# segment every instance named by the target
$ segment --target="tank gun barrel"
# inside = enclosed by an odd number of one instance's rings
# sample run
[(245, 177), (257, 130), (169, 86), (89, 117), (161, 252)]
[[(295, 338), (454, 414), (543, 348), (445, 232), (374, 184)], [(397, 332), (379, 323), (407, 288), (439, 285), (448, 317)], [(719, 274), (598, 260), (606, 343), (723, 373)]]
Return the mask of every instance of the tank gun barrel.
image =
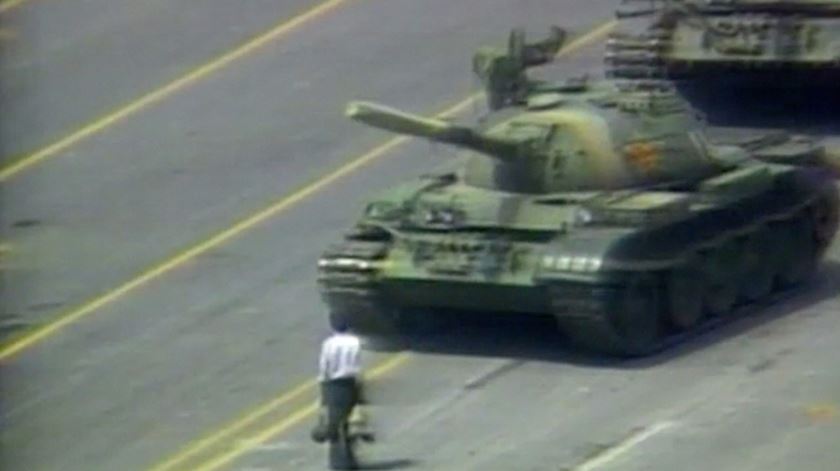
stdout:
[(439, 119), (422, 117), (385, 106), (367, 102), (356, 102), (349, 103), (346, 110), (346, 115), (352, 119), (374, 127), (397, 133), (426, 138), (435, 141), (454, 145), (477, 151), (500, 160), (506, 161), (515, 159), (522, 155), (529, 141), (510, 140), (497, 138), (483, 134), (469, 127), (456, 125)]

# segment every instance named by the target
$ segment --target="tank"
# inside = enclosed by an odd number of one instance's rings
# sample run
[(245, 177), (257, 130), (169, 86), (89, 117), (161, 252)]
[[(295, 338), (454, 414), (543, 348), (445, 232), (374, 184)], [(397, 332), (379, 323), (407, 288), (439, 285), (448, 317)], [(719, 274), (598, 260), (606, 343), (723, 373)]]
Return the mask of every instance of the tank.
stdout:
[[(353, 120), (395, 133), (420, 137), (462, 149), (454, 165), (399, 185), (369, 199), (354, 226), (318, 259), (319, 286), (334, 326), (347, 325), (364, 335), (379, 337), (399, 336), (438, 316), (461, 310), (488, 316), (549, 315), (572, 343), (591, 351), (620, 356), (645, 355), (717, 318), (736, 315), (741, 306), (760, 302), (809, 278), (837, 230), (838, 196), (834, 181), (837, 159), (818, 143), (807, 138), (778, 134), (755, 136), (735, 144), (715, 144), (707, 139), (698, 115), (670, 88), (662, 84), (573, 81), (554, 84), (531, 81), (520, 69), (501, 81), (519, 86), (488, 88), (488, 102), (498, 108), (473, 127), (419, 116), (368, 102), (350, 102), (345, 113)], [(484, 83), (489, 84), (486, 58), (495, 56), (483, 49), (472, 63)], [(519, 57), (531, 45), (512, 40), (508, 56)]]
[[(759, 118), (788, 118), (794, 110), (799, 116), (786, 124), (799, 123), (802, 118), (837, 117), (833, 109), (839, 101), (838, 85), (840, 78), (840, 0), (624, 0), (617, 14), (622, 27), (608, 39), (606, 59), (609, 76), (616, 78), (667, 78), (676, 82), (682, 94), (696, 106), (708, 112), (712, 121), (722, 124), (760, 124)], [(640, 25), (631, 18), (644, 18)]]

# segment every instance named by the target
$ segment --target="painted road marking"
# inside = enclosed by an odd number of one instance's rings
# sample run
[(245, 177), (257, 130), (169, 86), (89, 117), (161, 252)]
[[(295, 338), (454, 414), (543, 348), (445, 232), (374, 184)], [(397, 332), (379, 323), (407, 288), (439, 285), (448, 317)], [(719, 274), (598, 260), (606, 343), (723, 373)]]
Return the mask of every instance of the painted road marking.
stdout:
[(13, 254), (13, 249), (11, 243), (4, 243), (0, 242), (0, 271), (9, 271), (10, 268), (12, 268), (8, 262), (9, 257)]
[(142, 286), (224, 243), (294, 205), (319, 190), (408, 140), (401, 137), (390, 140), (359, 158), (345, 165), (316, 181), (307, 185), (281, 200), (221, 232), (149, 269), (120, 286), (61, 315), (55, 320), (23, 335), (0, 348), (0, 362), (34, 345), (60, 331), (64, 328)]
[(17, 34), (15, 30), (8, 28), (0, 28), (0, 41), (13, 41), (17, 39)]
[[(192, 469), (203, 471), (212, 471), (231, 462), (312, 416), (317, 410), (317, 406), (312, 405), (295, 410), (283, 420), (272, 426), (264, 429), (247, 438), (232, 441), (232, 448)], [(188, 445), (180, 452), (160, 465), (153, 467), (149, 471), (167, 471), (222, 441), (227, 439), (268, 413), (275, 407), (270, 405), (291, 392), (282, 395), (277, 398), (246, 413), (244, 417), (217, 431)], [(615, 27), (615, 20), (606, 22), (571, 42), (559, 52), (558, 56), (567, 55), (604, 36)], [(371, 377), (380, 376), (403, 365), (410, 356), (404, 352), (377, 364), (371, 371)], [(436, 115), (440, 118), (450, 117), (470, 107), (483, 94), (477, 93)], [(340, 171), (342, 176), (384, 154), (383, 150), (374, 156), (366, 154), (335, 171), (332, 175)], [(385, 148), (389, 150), (407, 141), (409, 138), (397, 137), (388, 141), (377, 149)], [(308, 382), (295, 387), (292, 392), (302, 389), (314, 387), (315, 382)], [(341, 170), (350, 167), (346, 172)], [(330, 182), (338, 178), (336, 175)]]
[(586, 461), (573, 469), (573, 471), (593, 471), (600, 468), (609, 463), (650, 438), (674, 426), (673, 422), (664, 421), (666, 422), (659, 422), (651, 426), (647, 427), (632, 434), (624, 440), (617, 444), (606, 449), (594, 457)]
[(88, 124), (55, 142), (0, 169), (0, 182), (3, 182), (46, 159), (52, 157), (83, 140), (98, 133), (152, 105), (242, 58), (271, 42), (293, 31), (300, 26), (329, 12), (349, 0), (328, 0), (305, 12), (283, 22), (267, 32), (212, 60), (167, 84)]
[(175, 455), (150, 469), (150, 471), (162, 471), (174, 469), (184, 462), (225, 439), (242, 430), (279, 407), (314, 391), (317, 380), (309, 380), (265, 403), (247, 412), (237, 419), (221, 427), (217, 431), (197, 440), (191, 445), (183, 449)]
[[(183, 464), (192, 458), (224, 442), (276, 409), (281, 405), (306, 394), (314, 393), (317, 381), (310, 380), (266, 403), (248, 412), (242, 418), (224, 426), (216, 432), (190, 444), (172, 457), (153, 467), (148, 471), (167, 471), (175, 469), (185, 469)], [(207, 470), (215, 469), (235, 459), (242, 454), (261, 446), (273, 436), (285, 431), (312, 416), (318, 410), (318, 404), (314, 403), (297, 409), (280, 421), (270, 427), (256, 433), (252, 436), (227, 442), (234, 444), (199, 467), (192, 466), (188, 469)], [(406, 353), (397, 353), (383, 359), (364, 376), (368, 379), (377, 379), (407, 362), (411, 357)]]
[[(277, 201), (265, 208), (217, 234), (147, 270), (124, 284), (58, 316), (56, 320), (25, 333), (9, 343), (0, 346), (0, 361), (7, 359), (22, 351), (59, 332), (64, 328), (155, 279), (207, 252), (277, 215), (327, 186), (347, 175), (371, 163), (388, 152), (409, 141), (409, 137), (399, 136), (390, 139), (384, 143)], [(601, 38), (616, 26), (615, 20), (611, 20), (572, 41), (558, 53), (558, 56), (567, 55)], [(483, 94), (477, 93), (435, 115), (441, 118), (447, 118), (457, 114), (471, 106)]]
[(818, 403), (809, 405), (804, 409), (807, 416), (812, 423), (821, 423), (833, 421), (838, 415), (838, 405), (831, 403)]

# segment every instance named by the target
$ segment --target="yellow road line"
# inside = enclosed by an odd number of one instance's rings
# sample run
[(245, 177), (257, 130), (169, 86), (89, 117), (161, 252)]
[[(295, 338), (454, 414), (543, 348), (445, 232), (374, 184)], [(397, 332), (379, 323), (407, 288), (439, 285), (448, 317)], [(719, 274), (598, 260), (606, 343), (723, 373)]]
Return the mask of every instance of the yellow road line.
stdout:
[(824, 402), (825, 403), (817, 403), (806, 406), (805, 412), (810, 421), (814, 423), (829, 422), (836, 418), (840, 412), (840, 409), (837, 404)]
[[(241, 418), (227, 424), (213, 433), (193, 442), (165, 461), (152, 467), (148, 471), (167, 471), (180, 468), (187, 461), (246, 428), (286, 403), (304, 396), (304, 394), (315, 392), (316, 380), (309, 380), (289, 391), (245, 413)], [(408, 359), (408, 354), (400, 353), (388, 357), (369, 370), (367, 378), (374, 379), (396, 368)], [(294, 417), (303, 412), (295, 421), (290, 417), (275, 425), (271, 428), (276, 428), (282, 425), (284, 430), (289, 428), (310, 415), (317, 409), (317, 405), (305, 407), (293, 413)], [(238, 441), (239, 445), (244, 441)], [(257, 442), (252, 446), (258, 446)]]
[(26, 2), (28, 0), (8, 0), (0, 3), (0, 15), (15, 8)]
[(17, 34), (15, 30), (7, 28), (0, 28), (0, 41), (12, 41), (16, 39), (17, 38)]
[(61, 315), (55, 320), (23, 335), (10, 343), (0, 347), (0, 360), (4, 360), (49, 337), (67, 326), (116, 300), (162, 275), (224, 243), (281, 212), (351, 172), (375, 159), (408, 140), (405, 136), (391, 139), (357, 159), (337, 169), (325, 176), (253, 215), (235, 224), (229, 228), (149, 269), (126, 283), (76, 308)]
[[(163, 463), (154, 467), (149, 471), (166, 471), (213, 446), (221, 440), (227, 439), (276, 408), (274, 404), (293, 394), (297, 396), (315, 385), (315, 381), (309, 381), (274, 399), (247, 412), (244, 416), (210, 435), (194, 442), (177, 454)], [(310, 405), (294, 411), (282, 421), (257, 433), (246, 439), (236, 441), (232, 449), (204, 463), (200, 467), (192, 468), (198, 471), (212, 471), (233, 461), (244, 454), (275, 436), (295, 426), (316, 412), (318, 405)], [(602, 37), (615, 27), (615, 21), (609, 21), (569, 43), (558, 55), (567, 55)], [(399, 367), (410, 357), (403, 353), (384, 361), (371, 370), (370, 377), (377, 377)], [(447, 118), (462, 112), (483, 95), (478, 92), (436, 115), (440, 118)], [(342, 174), (353, 170), (384, 154), (380, 152), (373, 156), (366, 154), (341, 168), (353, 167)], [(408, 139), (400, 137), (386, 142), (383, 146), (395, 147)]]
[(87, 138), (98, 133), (177, 92), (240, 59), (302, 25), (334, 9), (349, 0), (329, 0), (280, 24), (276, 27), (215, 59), (197, 68), (175, 80), (96, 120), (67, 136), (0, 169), (0, 182), (3, 182), (38, 163), (53, 156)]
[[(294, 411), (283, 420), (239, 442), (231, 449), (196, 467), (191, 468), (195, 471), (213, 471), (229, 463), (275, 436), (286, 431), (312, 416), (318, 409), (318, 403), (300, 408)], [(366, 378), (374, 379), (383, 376), (389, 372), (404, 365), (411, 357), (405, 353), (400, 353), (389, 358), (370, 371)]]
[(302, 383), (288, 392), (281, 395), (247, 412), (238, 419), (225, 425), (213, 433), (199, 439), (165, 461), (152, 467), (149, 471), (164, 471), (174, 469), (184, 462), (243, 429), (283, 405), (308, 393), (312, 392), (317, 383), (314, 379)]
[[(59, 316), (56, 320), (26, 333), (7, 344), (0, 346), (0, 362), (20, 352), (58, 332), (67, 326), (81, 319), (162, 275), (222, 244), (289, 208), (330, 184), (383, 156), (389, 151), (409, 141), (408, 137), (400, 136), (390, 139), (381, 145), (274, 203), (253, 215), (244, 219), (225, 230), (147, 270), (124, 284)], [(609, 21), (569, 43), (558, 55), (567, 55), (603, 36), (616, 25), (614, 21)], [(482, 94), (475, 94), (439, 113), (437, 117), (450, 117), (468, 108)]]
[(640, 430), (630, 435), (620, 442), (607, 448), (593, 457), (573, 468), (573, 471), (593, 471), (601, 468), (613, 462), (618, 458), (637, 446), (654, 436), (674, 427), (675, 423), (667, 421), (663, 422), (658, 422), (650, 426)]

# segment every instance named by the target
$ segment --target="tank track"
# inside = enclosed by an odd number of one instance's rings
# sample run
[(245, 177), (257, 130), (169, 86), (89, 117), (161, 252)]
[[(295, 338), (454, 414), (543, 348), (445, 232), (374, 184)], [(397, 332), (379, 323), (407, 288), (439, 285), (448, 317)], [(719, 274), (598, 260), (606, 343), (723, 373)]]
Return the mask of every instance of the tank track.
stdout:
[[(594, 287), (587, 289), (577, 286), (548, 286), (549, 304), (552, 308), (560, 330), (574, 344), (587, 350), (610, 355), (627, 356), (643, 355), (652, 351), (656, 346), (652, 345), (648, 348), (639, 349), (627, 344), (611, 322), (611, 313), (609, 298), (595, 299), (591, 292), (598, 289), (616, 292), (620, 291), (621, 287)], [(581, 291), (578, 298), (573, 300), (569, 297), (570, 291)], [(614, 292), (607, 296), (615, 296)]]
[[(322, 297), (330, 309), (329, 321), (333, 329), (342, 323), (361, 335), (378, 336), (392, 333), (395, 328), (394, 316), (385, 306), (373, 284), (373, 275), (359, 268), (358, 264), (380, 260), (387, 252), (388, 242), (376, 241), (372, 242), (348, 239), (330, 247), (321, 257), (318, 281)], [(341, 264), (345, 260), (354, 261), (357, 265)]]
[(664, 79), (669, 78), (663, 55), (670, 45), (671, 35), (666, 29), (656, 28), (637, 35), (622, 33), (611, 34), (606, 43), (606, 49), (604, 58), (607, 77), (615, 79)]
[(351, 292), (343, 291), (328, 291), (323, 295), (330, 309), (330, 324), (334, 329), (340, 323), (346, 325), (354, 332), (360, 335), (378, 337), (395, 333), (395, 319), (390, 315), (388, 310), (378, 298), (378, 294), (373, 289), (364, 289)]
[(440, 330), (444, 324), (444, 319), (433, 312), (426, 310), (403, 309), (392, 306), (386, 301), (382, 299), (380, 293), (375, 288), (364, 288), (351, 291), (327, 289), (322, 292), (330, 308), (330, 324), (334, 329), (339, 323), (347, 326), (354, 332), (360, 335), (377, 341), (377, 344), (386, 345), (417, 335), (429, 334)]
[[(777, 300), (810, 277), (837, 229), (837, 194), (832, 194), (821, 200), (827, 208), (820, 209), (813, 203), (785, 216), (766, 221), (747, 232), (733, 234), (685, 254), (683, 263), (666, 270), (632, 275), (630, 284), (610, 286), (593, 286), (556, 284), (549, 286), (547, 290), (552, 308), (560, 330), (577, 346), (590, 351), (613, 356), (634, 357), (651, 354), (741, 316), (748, 311), (759, 309), (768, 302)], [(669, 277), (689, 264), (722, 252), (735, 241), (761, 240), (756, 238), (758, 234), (772, 234), (776, 245), (785, 242), (797, 245), (790, 256), (772, 258), (774, 266), (766, 265), (772, 272), (769, 285), (745, 290), (746, 283), (738, 285), (738, 277), (732, 276), (727, 281), (732, 285), (714, 293), (709, 283), (704, 282), (703, 298), (695, 300), (702, 308), (694, 322), (677, 325), (672, 307), (669, 303)], [(633, 297), (646, 292), (649, 298), (641, 303), (642, 309), (621, 304), (622, 294), (632, 289), (631, 284), (640, 284), (644, 290), (632, 292)], [(648, 318), (627, 319), (627, 310)], [(807, 238), (796, 238), (803, 228), (807, 230)], [(765, 253), (757, 259), (771, 260)]]

